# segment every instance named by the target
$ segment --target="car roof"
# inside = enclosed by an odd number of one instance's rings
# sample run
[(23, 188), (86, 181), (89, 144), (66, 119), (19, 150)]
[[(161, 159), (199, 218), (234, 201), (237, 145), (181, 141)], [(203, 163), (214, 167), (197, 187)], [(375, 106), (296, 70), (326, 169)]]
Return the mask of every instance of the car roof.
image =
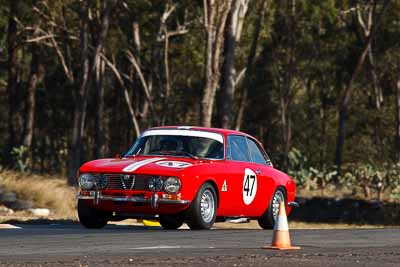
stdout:
[(233, 130), (218, 128), (199, 127), (197, 126), (160, 126), (158, 127), (154, 127), (146, 130), (167, 129), (187, 130), (204, 131), (218, 133), (224, 135), (232, 135), (230, 134), (238, 135), (242, 135), (250, 137), (254, 139), (256, 139), (250, 135), (247, 134), (242, 132)]

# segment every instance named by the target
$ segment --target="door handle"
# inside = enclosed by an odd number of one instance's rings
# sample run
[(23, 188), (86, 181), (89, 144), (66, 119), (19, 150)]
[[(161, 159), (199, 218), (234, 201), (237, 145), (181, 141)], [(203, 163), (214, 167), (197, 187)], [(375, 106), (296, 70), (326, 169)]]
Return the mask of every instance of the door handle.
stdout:
[(262, 173), (258, 168), (256, 171), (256, 174), (260, 175)]

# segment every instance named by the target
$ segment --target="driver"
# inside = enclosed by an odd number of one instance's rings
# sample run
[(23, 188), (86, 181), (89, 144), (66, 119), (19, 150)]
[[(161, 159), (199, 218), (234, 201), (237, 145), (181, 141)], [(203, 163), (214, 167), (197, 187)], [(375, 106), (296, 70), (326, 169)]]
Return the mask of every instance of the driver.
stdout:
[(178, 145), (177, 141), (171, 138), (166, 138), (160, 142), (160, 151), (177, 151)]

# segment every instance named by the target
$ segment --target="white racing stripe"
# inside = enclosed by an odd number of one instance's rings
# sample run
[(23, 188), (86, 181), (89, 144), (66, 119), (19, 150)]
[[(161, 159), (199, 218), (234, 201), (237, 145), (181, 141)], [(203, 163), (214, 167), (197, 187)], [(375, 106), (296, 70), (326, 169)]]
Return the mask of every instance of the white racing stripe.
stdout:
[(135, 162), (129, 165), (123, 169), (123, 172), (132, 172), (143, 166), (160, 160), (164, 160), (166, 158), (152, 158), (144, 160), (136, 162)]
[(220, 134), (213, 132), (202, 131), (192, 130), (171, 130), (166, 129), (162, 130), (153, 130), (145, 131), (142, 135), (142, 137), (156, 135), (183, 136), (202, 137), (206, 138), (213, 139), (221, 143), (223, 143), (223, 136)]

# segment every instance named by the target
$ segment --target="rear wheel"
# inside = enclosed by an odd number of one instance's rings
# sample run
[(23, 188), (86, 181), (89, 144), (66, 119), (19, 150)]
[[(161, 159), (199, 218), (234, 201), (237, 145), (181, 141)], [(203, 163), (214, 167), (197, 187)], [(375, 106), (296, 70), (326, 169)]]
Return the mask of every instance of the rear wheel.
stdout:
[(99, 229), (104, 227), (107, 223), (109, 218), (108, 213), (100, 211), (97, 210), (91, 207), (87, 204), (86, 200), (78, 200), (78, 215), (80, 222), (85, 228), (94, 229)]
[(206, 183), (201, 186), (193, 202), (189, 211), (187, 223), (191, 229), (207, 229), (211, 228), (214, 223), (216, 218), (217, 204), (217, 196), (215, 190), (211, 184)]
[(286, 204), (286, 196), (285, 192), (283, 188), (277, 188), (271, 200), (267, 209), (262, 216), (262, 217), (258, 218), (258, 225), (264, 229), (273, 229), (276, 219), (278, 215), (280, 202), (282, 201)]
[(182, 214), (177, 214), (175, 215), (160, 215), (159, 220), (159, 221), (161, 225), (164, 229), (174, 230), (179, 228), (180, 227), (181, 227), (184, 222), (184, 215)]

